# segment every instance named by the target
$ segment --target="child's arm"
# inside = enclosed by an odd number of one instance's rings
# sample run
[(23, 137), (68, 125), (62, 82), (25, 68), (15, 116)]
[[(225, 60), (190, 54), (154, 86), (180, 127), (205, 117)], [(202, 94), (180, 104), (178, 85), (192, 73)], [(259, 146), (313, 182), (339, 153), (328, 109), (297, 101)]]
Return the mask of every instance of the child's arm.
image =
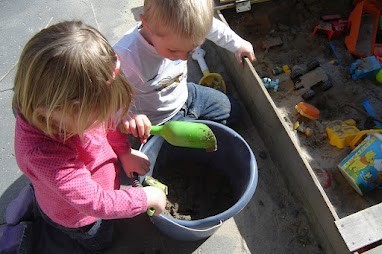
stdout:
[[(48, 146), (40, 147), (37, 153), (29, 158), (29, 171), (36, 175), (36, 179), (32, 179), (34, 186), (41, 192), (46, 192), (40, 196), (56, 197), (66, 208), (65, 212), (69, 222), (71, 215), (76, 216), (78, 211), (89, 216), (106, 219), (127, 218), (133, 217), (145, 212), (149, 206), (147, 202), (150, 198), (142, 188), (130, 188), (123, 190), (118, 190), (119, 186), (115, 185), (116, 174), (115, 163), (113, 160), (107, 160), (92, 170), (96, 170), (96, 174), (93, 175), (88, 167), (92, 165), (86, 165), (79, 159), (78, 154), (68, 147), (63, 146), (53, 149)], [(46, 213), (56, 221), (60, 219), (54, 217), (57, 211), (49, 212), (49, 209), (56, 209), (51, 200), (41, 200), (40, 198), (39, 202)], [(106, 154), (101, 153), (97, 155), (100, 160), (108, 158)], [(58, 221), (64, 226), (66, 221)]]
[[(131, 149), (129, 145), (126, 144), (127, 140), (127, 135), (120, 132), (119, 128), (115, 131), (109, 132), (108, 137), (109, 143), (111, 143), (113, 148), (118, 156), (123, 168), (126, 173), (128, 177), (133, 178), (133, 172), (135, 172), (139, 175), (145, 175), (149, 170), (150, 163), (148, 157), (143, 153), (135, 149)], [(149, 186), (142, 188), (146, 194), (147, 202), (147, 206), (155, 209), (155, 216), (161, 213), (165, 210), (166, 202), (166, 196), (163, 191), (158, 188), (150, 186)]]
[(127, 136), (126, 134), (121, 132), (119, 128), (115, 130), (110, 130), (107, 135), (109, 143), (118, 157), (121, 163), (124, 170), (128, 177), (132, 178), (132, 173), (135, 172), (139, 175), (145, 175), (149, 170), (150, 163), (148, 157), (143, 153), (130, 147)]
[(251, 61), (256, 60), (252, 44), (242, 38), (238, 35), (228, 26), (219, 20), (214, 17), (212, 27), (210, 32), (207, 36), (207, 38), (215, 43), (221, 47), (225, 48), (230, 51), (234, 53), (236, 58), (239, 63), (243, 63), (242, 62), (243, 57), (247, 57)]

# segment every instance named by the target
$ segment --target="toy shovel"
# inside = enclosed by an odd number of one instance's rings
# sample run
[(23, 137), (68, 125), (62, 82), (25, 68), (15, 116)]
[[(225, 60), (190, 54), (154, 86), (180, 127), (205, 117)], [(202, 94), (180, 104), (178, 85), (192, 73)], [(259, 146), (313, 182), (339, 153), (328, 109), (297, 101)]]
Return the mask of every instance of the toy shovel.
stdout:
[(200, 79), (199, 84), (202, 85), (210, 87), (220, 91), (224, 93), (226, 93), (226, 88), (225, 83), (221, 75), (217, 73), (210, 73), (210, 72), (206, 63), (204, 59), (205, 54), (206, 54), (204, 50), (202, 48), (198, 47), (193, 51), (192, 56), (192, 58), (197, 61), (204, 76)]
[[(211, 129), (207, 125), (202, 123), (182, 121), (170, 121), (162, 125), (151, 126), (150, 135), (158, 135), (162, 137), (169, 143), (174, 146), (205, 149), (208, 151), (215, 151), (217, 148), (217, 141), (215, 136)], [(121, 125), (121, 131), (125, 132), (123, 125)]]

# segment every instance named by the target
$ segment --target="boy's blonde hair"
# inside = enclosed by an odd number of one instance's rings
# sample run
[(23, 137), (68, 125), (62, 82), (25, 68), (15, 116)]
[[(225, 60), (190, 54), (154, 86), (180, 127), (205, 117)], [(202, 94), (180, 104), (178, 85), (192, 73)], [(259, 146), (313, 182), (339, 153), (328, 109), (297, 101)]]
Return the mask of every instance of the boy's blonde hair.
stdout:
[[(64, 140), (76, 134), (82, 135), (84, 131), (96, 122), (103, 123), (109, 123), (112, 116), (116, 114), (118, 110), (122, 109), (121, 115), (125, 114), (131, 102), (132, 89), (124, 77), (113, 72), (116, 68), (117, 56), (105, 37), (100, 34), (96, 29), (79, 21), (66, 21), (51, 26), (40, 31), (28, 41), (21, 54), (14, 83), (13, 107), (30, 123), (43, 131), (49, 136), (64, 135)], [(77, 121), (76, 130), (69, 132), (64, 125), (63, 119), (72, 119)], [(50, 119), (55, 111), (59, 111), (63, 115), (58, 126)], [(121, 119), (113, 119), (117, 121)]]
[(200, 44), (204, 41), (207, 34), (211, 30), (214, 10), (214, 4), (213, 0), (144, 0), (144, 17), (150, 25), (151, 30), (159, 35), (170, 32), (179, 36), (179, 37), (189, 39), (196, 44)]

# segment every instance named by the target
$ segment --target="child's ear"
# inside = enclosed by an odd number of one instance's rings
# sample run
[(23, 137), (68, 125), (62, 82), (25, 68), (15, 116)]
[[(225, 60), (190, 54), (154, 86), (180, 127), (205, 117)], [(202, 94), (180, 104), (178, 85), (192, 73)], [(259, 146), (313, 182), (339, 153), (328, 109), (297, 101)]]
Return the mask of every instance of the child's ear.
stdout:
[(153, 33), (152, 27), (149, 24), (149, 23), (143, 14), (140, 14), (139, 16), (141, 20), (143, 29), (147, 31), (145, 32)]
[(40, 107), (36, 108), (35, 112), (36, 112), (38, 116), (42, 117), (46, 117), (47, 113), (47, 108), (45, 107)]
[(141, 15), (140, 13), (140, 19), (142, 24), (142, 28), (143, 26), (144, 30), (149, 31), (151, 32), (150, 27), (148, 25), (147, 21), (142, 13)]
[(61, 119), (61, 113), (60, 115), (59, 111), (55, 110), (51, 112), (49, 112), (48, 108), (43, 106), (41, 107), (36, 108), (35, 113), (36, 116), (41, 119), (48, 119), (48, 118), (55, 121), (59, 122)]
[(34, 125), (42, 130), (46, 130), (47, 118), (47, 108), (43, 107), (39, 107), (35, 109), (33, 116), (33, 123)]
[(141, 15), (140, 13), (141, 25), (141, 31), (140, 31), (142, 35), (146, 40), (149, 44), (152, 44), (152, 40), (153, 32), (147, 20), (142, 13)]

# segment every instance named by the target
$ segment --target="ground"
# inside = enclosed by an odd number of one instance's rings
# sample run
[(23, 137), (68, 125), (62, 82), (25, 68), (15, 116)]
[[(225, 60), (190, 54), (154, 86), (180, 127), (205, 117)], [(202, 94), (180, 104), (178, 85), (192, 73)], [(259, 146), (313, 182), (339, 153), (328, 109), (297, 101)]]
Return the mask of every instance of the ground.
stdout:
[[(350, 64), (359, 59), (347, 51), (344, 41), (347, 32), (334, 35), (330, 41), (325, 33), (318, 32), (313, 36), (313, 29), (318, 23), (322, 15), (339, 14), (346, 19), (352, 10), (352, 1), (336, 1), (302, 0), (280, 1), (275, 0), (253, 5), (251, 11), (238, 14), (232, 9), (223, 11), (224, 16), (231, 28), (254, 45), (257, 61), (253, 64), (260, 77), (269, 77), (273, 80), (280, 79), (278, 91), (268, 90), (279, 111), (293, 131), (293, 125), (297, 120), (313, 130), (313, 135), (308, 137), (302, 133), (295, 131), (294, 136), (298, 141), (305, 152), (305, 156), (314, 170), (340, 217), (343, 217), (378, 203), (382, 200), (381, 192), (373, 191), (363, 196), (358, 195), (346, 181), (337, 168), (338, 163), (351, 151), (349, 147), (341, 149), (330, 145), (323, 128), (326, 121), (353, 119), (360, 130), (373, 128), (362, 105), (363, 100), (368, 99), (378, 115), (382, 116), (382, 84), (378, 83), (374, 77), (361, 79), (353, 80), (349, 72)], [(273, 75), (272, 70), (277, 66), (287, 65), (291, 68), (297, 65), (306, 64), (313, 60), (317, 60), (334, 86), (325, 92), (320, 92), (307, 102), (313, 105), (320, 110), (320, 118), (316, 121), (310, 121), (297, 115), (295, 105), (299, 102), (304, 100), (301, 96), (306, 89), (295, 90), (289, 73), (283, 73), (279, 75)], [(366, 45), (371, 35), (371, 27), (364, 26), (358, 45)]]
[[(271, 157), (272, 151), (267, 151), (267, 146), (249, 118), (248, 114), (244, 113), (241, 125), (234, 128), (250, 145), (257, 160), (259, 179), (254, 196), (245, 208), (233, 218), (226, 221), (216, 233), (207, 239), (196, 242), (183, 242), (174, 240), (158, 231), (146, 214), (129, 219), (119, 221), (116, 228), (114, 247), (107, 253), (280, 253), (325, 253), (318, 239), (310, 226), (302, 205), (289, 191)], [(380, 114), (382, 109), (379, 100), (381, 87), (373, 81), (367, 80), (352, 81), (346, 70), (347, 65), (356, 59), (347, 53), (343, 46), (343, 37), (339, 36), (332, 40), (341, 56), (338, 61), (331, 52), (326, 37), (321, 34), (310, 37), (317, 20), (321, 14), (336, 13), (347, 15), (352, 8), (351, 1), (283, 0), (270, 0), (272, 1), (252, 5), (252, 11), (238, 14), (233, 10), (225, 10), (224, 14), (233, 29), (246, 39), (253, 43), (258, 60), (254, 65), (259, 75), (272, 77), (273, 66), (287, 64), (291, 66), (317, 59), (333, 80), (334, 87), (321, 96), (310, 101), (320, 109), (322, 120), (342, 119), (348, 117), (355, 118), (360, 129), (365, 121), (364, 115), (350, 107), (341, 107), (343, 102), (349, 102), (362, 111), (360, 104), (363, 98), (368, 97)], [(5, 109), (2, 114), (2, 152), (1, 156), (3, 176), (0, 180), (2, 189), (0, 200), (2, 216), (7, 204), (27, 182), (18, 169), (14, 159), (13, 138), (14, 119), (10, 105), (15, 64), (21, 50), (28, 38), (44, 26), (66, 19), (77, 18), (99, 28), (106, 36), (113, 43), (138, 21), (139, 14), (142, 10), (143, 1), (128, 1), (124, 4), (114, 1), (24, 1), (6, 1), (1, 1), (4, 34), (2, 46), (3, 52), (1, 103)], [(350, 149), (339, 150), (325, 142), (318, 142), (299, 133), (295, 133), (295, 137), (307, 151), (314, 169), (322, 175), (321, 179), (327, 191), (342, 194), (330, 196), (337, 207), (344, 203), (341, 195), (347, 195), (357, 207), (343, 206), (342, 215), (351, 213), (359, 208), (377, 202), (379, 192), (373, 192), (361, 199), (346, 182), (335, 166)], [(278, 108), (292, 126), (295, 103), (301, 100), (299, 91), (294, 91), (288, 77), (284, 75), (278, 91), (268, 90)], [(205, 55), (211, 71), (221, 73), (225, 79), (229, 93), (234, 93), (233, 85), (230, 81), (217, 55), (211, 50)], [(283, 45), (264, 50), (263, 41), (274, 37), (280, 37)], [(190, 80), (197, 82), (200, 77), (200, 69), (190, 60)]]

